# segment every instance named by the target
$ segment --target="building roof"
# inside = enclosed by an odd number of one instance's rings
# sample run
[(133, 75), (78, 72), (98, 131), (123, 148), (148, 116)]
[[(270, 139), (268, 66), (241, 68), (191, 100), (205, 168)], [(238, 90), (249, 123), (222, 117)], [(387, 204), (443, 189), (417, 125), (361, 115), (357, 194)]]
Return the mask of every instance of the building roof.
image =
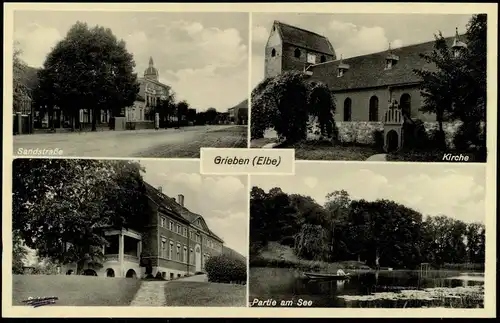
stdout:
[[(314, 79), (321, 78), (321, 81), (325, 82), (332, 91), (342, 91), (346, 90), (377, 87), (421, 82), (421, 78), (414, 72), (414, 69), (425, 69), (431, 71), (437, 69), (433, 63), (429, 63), (419, 56), (420, 54), (432, 52), (434, 47), (435, 41), (426, 42), (394, 49), (390, 51), (400, 59), (388, 70), (384, 70), (386, 59), (389, 53), (388, 50), (376, 53), (340, 60), (317, 64), (309, 67), (308, 70), (312, 71)], [(345, 71), (342, 77), (337, 77), (337, 70), (340, 63), (349, 65), (349, 69)], [(447, 37), (446, 42), (451, 46), (455, 37)]]
[[(157, 204), (163, 207), (172, 213), (176, 216), (180, 217), (189, 223), (193, 224), (197, 219), (201, 218), (205, 222), (204, 218), (200, 215), (193, 212), (177, 203), (175, 198), (170, 197), (163, 193), (158, 190), (158, 189), (147, 183), (145, 183), (147, 195)], [(219, 237), (212, 231), (208, 228), (208, 233), (214, 238), (218, 240), (223, 243), (224, 241)]]
[(285, 43), (293, 45), (325, 54), (335, 56), (335, 52), (329, 40), (325, 37), (316, 33), (294, 26), (279, 21), (275, 21), (273, 26), (277, 26), (282, 40)]

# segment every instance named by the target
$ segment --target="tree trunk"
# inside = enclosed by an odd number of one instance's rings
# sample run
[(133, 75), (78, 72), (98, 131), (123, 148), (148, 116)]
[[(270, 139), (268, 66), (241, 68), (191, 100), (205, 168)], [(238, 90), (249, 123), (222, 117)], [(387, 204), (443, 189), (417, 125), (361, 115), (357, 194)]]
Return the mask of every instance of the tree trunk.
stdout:
[(80, 260), (77, 262), (77, 266), (76, 275), (81, 275), (84, 267), (85, 262), (84, 260)]
[(100, 109), (99, 107), (94, 107), (91, 111), (93, 110), (92, 120), (92, 124), (91, 131), (94, 132), (98, 130), (96, 130), (97, 116), (97, 112), (101, 110)]

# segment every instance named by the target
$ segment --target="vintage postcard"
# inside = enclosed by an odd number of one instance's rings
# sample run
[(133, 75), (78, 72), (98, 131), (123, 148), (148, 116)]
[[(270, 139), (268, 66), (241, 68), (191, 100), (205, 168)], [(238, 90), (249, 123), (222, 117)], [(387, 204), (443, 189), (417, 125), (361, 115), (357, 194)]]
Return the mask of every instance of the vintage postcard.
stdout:
[(494, 4), (382, 3), (258, 3), (156, 4), (12, 3), (4, 6), (4, 60), (2, 226), (3, 247), (2, 308), (3, 317), (128, 317), (151, 318), (228, 317), (314, 318), (411, 317), (494, 317), (496, 312), (496, 157), (498, 5)]

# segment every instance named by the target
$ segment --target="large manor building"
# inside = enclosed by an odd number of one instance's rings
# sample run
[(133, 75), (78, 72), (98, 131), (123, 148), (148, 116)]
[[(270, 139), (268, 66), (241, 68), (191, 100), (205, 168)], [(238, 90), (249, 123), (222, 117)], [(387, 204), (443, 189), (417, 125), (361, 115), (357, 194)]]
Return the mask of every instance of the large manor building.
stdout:
[[(392, 49), (388, 47), (385, 51), (344, 59), (338, 57), (330, 41), (325, 37), (310, 31), (280, 22), (274, 21), (265, 49), (265, 78), (273, 77), (285, 71), (304, 71), (311, 79), (325, 83), (333, 93), (336, 99), (336, 121), (361, 121), (382, 122), (390, 102), (397, 102), (405, 115), (425, 121), (435, 121), (435, 116), (431, 114), (423, 114), (419, 109), (423, 103), (423, 98), (420, 93), (421, 80), (414, 70), (419, 69), (435, 70), (435, 65), (427, 62), (419, 55), (433, 51), (434, 41)], [(463, 36), (459, 35), (457, 30), (455, 37), (445, 38), (452, 50), (455, 56), (468, 46), (461, 40)]]
[[(148, 199), (148, 215), (143, 228), (113, 229), (107, 230), (106, 235), (109, 245), (103, 246), (104, 260), (103, 266), (98, 268), (86, 263), (84, 268), (85, 274), (112, 277), (145, 277), (147, 267), (153, 268), (151, 274), (155, 277), (158, 273), (164, 278), (169, 280), (198, 272), (203, 272), (207, 260), (212, 256), (222, 254), (226, 249), (234, 253), (232, 249), (225, 248), (224, 241), (209, 228), (203, 216), (190, 211), (185, 205), (184, 196), (179, 193), (177, 200), (164, 194), (161, 188), (156, 188), (146, 183), (146, 191)], [(61, 268), (61, 274), (76, 272), (76, 264), (69, 264)]]
[(127, 107), (125, 110), (125, 116), (127, 121), (139, 121), (154, 121), (154, 115), (148, 112), (152, 111), (152, 108), (158, 104), (161, 99), (165, 99), (170, 95), (171, 87), (159, 81), (159, 73), (157, 69), (154, 65), (153, 57), (150, 57), (149, 61), (149, 65), (144, 72), (143, 76), (138, 79), (140, 87), (137, 99), (132, 107)]

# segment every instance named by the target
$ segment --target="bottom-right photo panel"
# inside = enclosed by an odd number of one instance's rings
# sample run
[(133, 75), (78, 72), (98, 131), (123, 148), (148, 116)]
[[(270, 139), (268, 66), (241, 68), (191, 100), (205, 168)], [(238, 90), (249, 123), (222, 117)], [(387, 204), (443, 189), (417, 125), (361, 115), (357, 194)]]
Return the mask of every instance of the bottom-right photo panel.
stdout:
[(424, 164), (378, 164), (297, 162), (294, 176), (251, 176), (249, 300), (250, 306), (258, 307), (439, 308), (484, 308), (485, 234), (485, 169), (484, 165)]

